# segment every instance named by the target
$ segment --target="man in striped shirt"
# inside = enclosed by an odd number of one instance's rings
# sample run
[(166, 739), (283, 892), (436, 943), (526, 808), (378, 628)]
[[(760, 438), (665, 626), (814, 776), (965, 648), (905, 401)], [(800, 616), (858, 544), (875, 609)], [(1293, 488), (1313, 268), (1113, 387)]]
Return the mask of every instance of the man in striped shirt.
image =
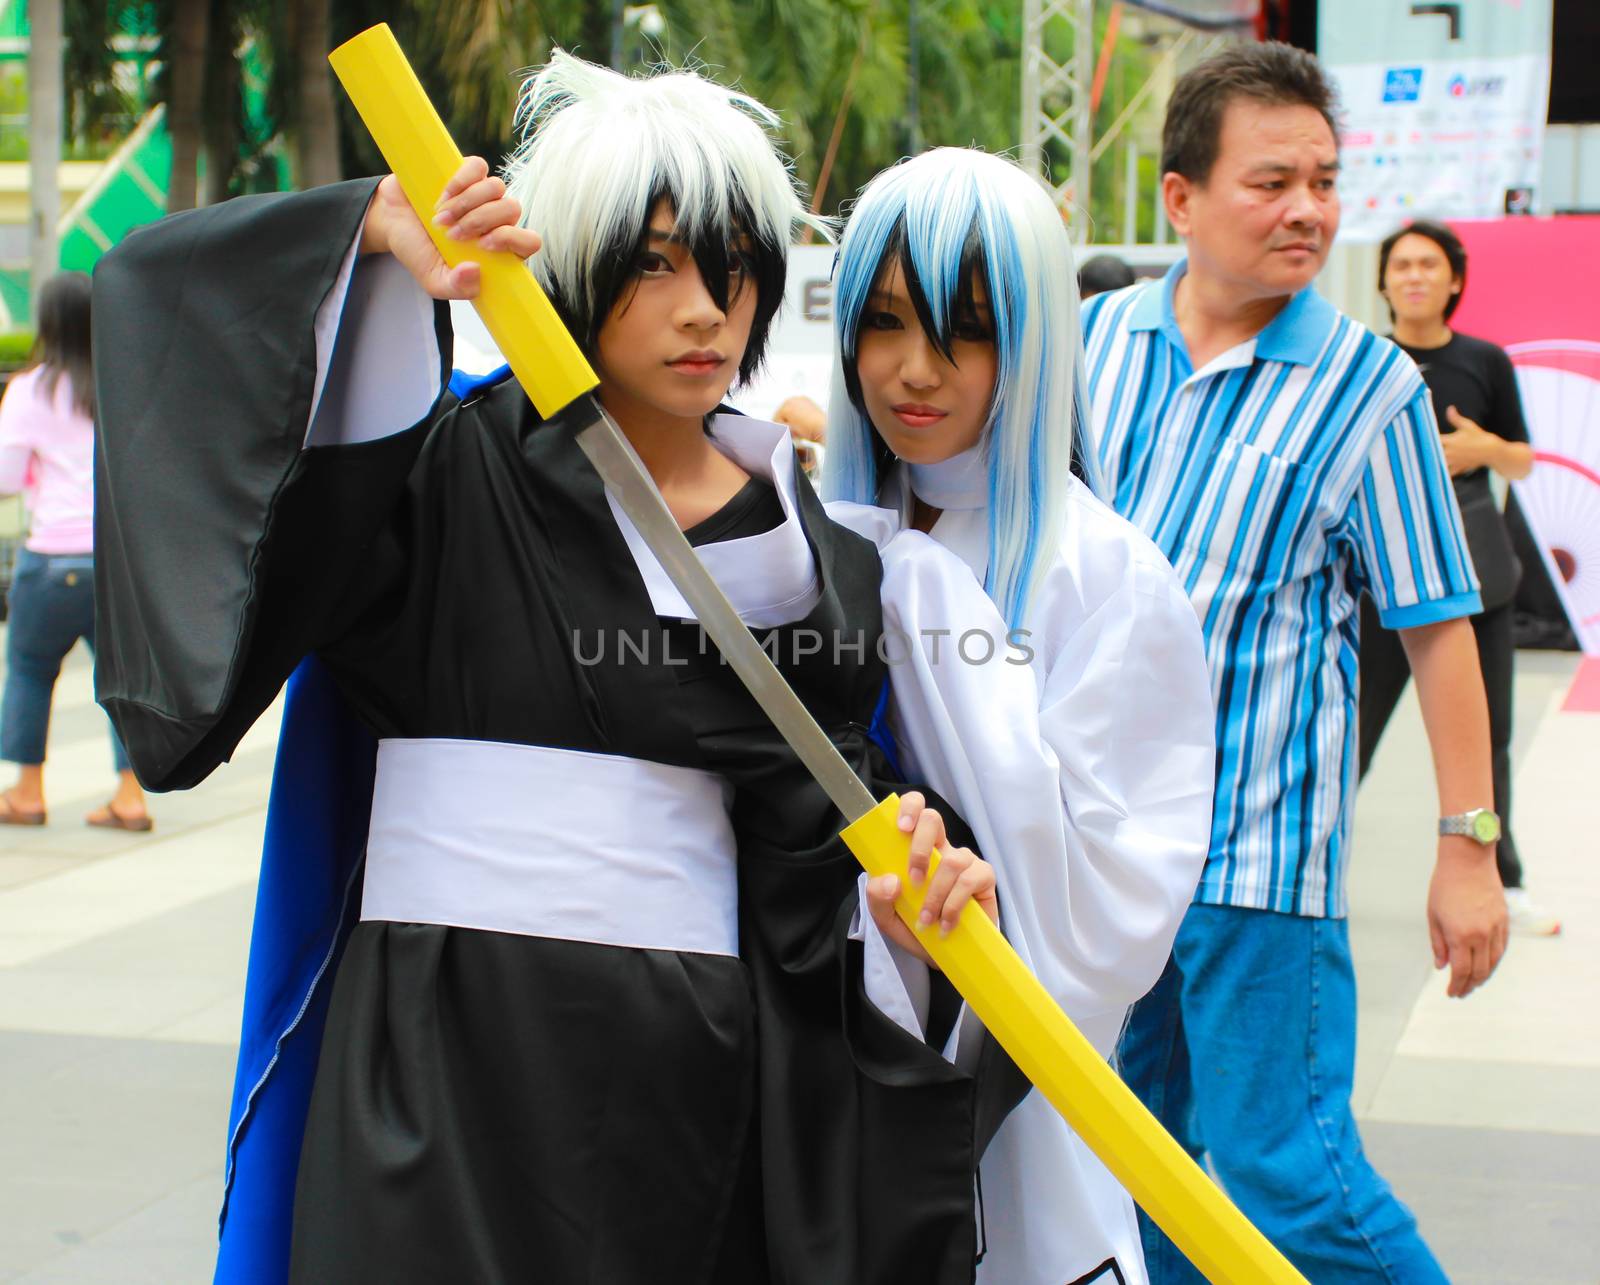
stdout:
[[(1185, 582), (1204, 628), (1217, 710), (1217, 792), (1209, 858), (1164, 976), (1134, 1011), (1121, 1050), (1124, 1075), (1171, 1132), (1209, 1163), (1242, 1209), (1317, 1285), (1361, 1281), (1445, 1281), (1408, 1212), (1365, 1159), (1350, 1108), (1356, 1014), (1343, 885), (1353, 798), (1359, 594), (1371, 593), (1387, 626), (1403, 631), (1433, 752), (1445, 830), (1488, 826), (1478, 810), (1492, 808), (1486, 704), (1469, 622), (1480, 603), (1426, 388), (1412, 363), (1391, 344), (1335, 310), (1309, 289), (1336, 234), (1338, 149), (1331, 92), (1315, 59), (1283, 45), (1244, 45), (1189, 71), (1177, 84), (1164, 125), (1163, 201), (1189, 253), (1163, 280), (1094, 298), (1084, 310), (1092, 427), (1114, 505), (1159, 544)], [(1487, 978), (1505, 945), (1505, 912), (1489, 841), (1441, 836), (1426, 912), (1436, 966), (1451, 968), (1450, 994), (1462, 997)], [(1153, 1285), (1201, 1278), (1148, 1221), (1145, 1246)]]

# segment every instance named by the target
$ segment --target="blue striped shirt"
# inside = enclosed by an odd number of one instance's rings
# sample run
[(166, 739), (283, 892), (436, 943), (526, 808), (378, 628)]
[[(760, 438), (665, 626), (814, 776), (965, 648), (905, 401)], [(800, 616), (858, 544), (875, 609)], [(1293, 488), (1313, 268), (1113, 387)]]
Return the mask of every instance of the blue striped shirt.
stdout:
[(1091, 424), (1114, 507), (1155, 540), (1184, 582), (1203, 625), (1217, 711), (1218, 773), (1211, 846), (1196, 901), (1314, 916), (1345, 915), (1344, 869), (1354, 793), (1359, 594), (1370, 591), (1388, 628), (1406, 628), (1476, 613), (1481, 607), (1428, 393), (1415, 365), (1400, 351), (1305, 288), (1258, 335), (1194, 371), (1171, 305), (1183, 261), (1164, 278), (1089, 300), (1084, 312)]

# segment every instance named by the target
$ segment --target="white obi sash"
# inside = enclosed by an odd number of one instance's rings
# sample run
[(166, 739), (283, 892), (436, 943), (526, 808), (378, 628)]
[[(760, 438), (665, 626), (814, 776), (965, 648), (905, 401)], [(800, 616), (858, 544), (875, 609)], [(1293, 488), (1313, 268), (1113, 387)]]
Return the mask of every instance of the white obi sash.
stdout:
[(720, 776), (698, 770), (603, 754), (509, 743), (429, 738), (380, 740), (364, 880), (361, 919), (442, 925), (638, 948), (727, 955), (738, 953), (735, 841), (728, 815), (731, 788)]

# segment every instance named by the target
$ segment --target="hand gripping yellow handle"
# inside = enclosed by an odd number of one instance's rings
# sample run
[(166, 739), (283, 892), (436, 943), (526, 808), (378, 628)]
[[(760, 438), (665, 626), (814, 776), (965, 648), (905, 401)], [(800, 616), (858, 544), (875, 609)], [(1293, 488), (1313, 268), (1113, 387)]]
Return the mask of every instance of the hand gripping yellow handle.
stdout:
[(906, 877), (910, 839), (898, 829), (899, 799), (893, 794), (842, 832), (847, 844), (870, 875), (899, 874), (902, 891), (895, 908), (990, 1033), (1142, 1207), (1207, 1279), (1220, 1285), (1305, 1285), (1304, 1277), (1253, 1226), (1129, 1090), (1055, 1002), (980, 908), (969, 902), (950, 936), (941, 938), (937, 924), (919, 929), (916, 919), (926, 885), (913, 890)]
[(452, 266), (468, 260), (480, 264), (481, 288), (475, 306), (508, 364), (542, 416), (548, 417), (597, 384), (599, 380), (525, 263), (513, 254), (485, 250), (470, 242), (452, 240), (430, 221), (436, 201), (463, 159), (388, 27), (384, 23), (366, 30), (328, 55), (333, 68), (442, 257)]
[[(969, 904), (949, 937), (915, 927), (922, 896), (906, 879), (910, 839), (898, 829), (899, 798), (892, 795), (849, 826), (842, 835), (869, 875), (900, 874), (903, 891), (896, 908), (986, 1027), (1138, 1202), (1209, 1280), (1220, 1285), (1305, 1285), (1304, 1279), (1239, 1212), (1129, 1091), (1071, 1022), (980, 909)], [(482, 265), (482, 290), (475, 304), (516, 375), (543, 415), (549, 415), (599, 382), (531, 275), (514, 255), (487, 252), (446, 238), (429, 221), (435, 200), (462, 159), (386, 25), (359, 34), (330, 55), (331, 63), (441, 253), (451, 265), (471, 257)]]

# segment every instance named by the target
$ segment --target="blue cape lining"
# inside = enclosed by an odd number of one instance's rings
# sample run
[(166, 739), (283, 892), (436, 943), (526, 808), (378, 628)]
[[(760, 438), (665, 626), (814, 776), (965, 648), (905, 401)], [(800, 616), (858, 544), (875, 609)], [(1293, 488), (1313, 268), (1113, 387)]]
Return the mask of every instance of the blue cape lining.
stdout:
[(220, 1285), (274, 1285), (287, 1279), (294, 1190), (302, 1137), (337, 961), (359, 909), (360, 873), (369, 821), (376, 742), (351, 714), (324, 666), (308, 657), (289, 680), (267, 816), (245, 991), (240, 1047), (230, 1118), (215, 1281)]

